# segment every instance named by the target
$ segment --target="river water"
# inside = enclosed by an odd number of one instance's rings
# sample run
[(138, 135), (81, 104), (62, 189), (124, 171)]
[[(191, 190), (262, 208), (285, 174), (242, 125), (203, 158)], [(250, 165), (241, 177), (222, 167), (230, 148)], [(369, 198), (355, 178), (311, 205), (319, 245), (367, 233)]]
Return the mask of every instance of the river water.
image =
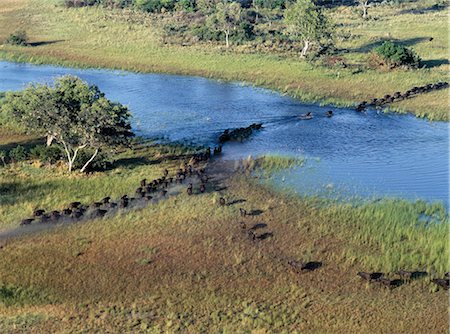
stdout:
[[(315, 194), (347, 198), (352, 197), (370, 198), (382, 196), (397, 197), (410, 200), (421, 199), (431, 202), (439, 201), (447, 205), (449, 194), (449, 134), (448, 122), (431, 122), (408, 115), (388, 114), (374, 110), (361, 114), (349, 109), (307, 104), (265, 89), (260, 89), (238, 83), (225, 83), (198, 77), (151, 74), (143, 74), (106, 70), (86, 70), (49, 66), (0, 62), (0, 91), (19, 90), (31, 82), (48, 83), (58, 76), (68, 74), (77, 75), (91, 84), (97, 85), (111, 99), (128, 105), (134, 116), (133, 127), (139, 135), (177, 141), (184, 140), (200, 144), (214, 145), (219, 134), (225, 129), (248, 126), (252, 123), (263, 123), (264, 128), (244, 143), (225, 144), (223, 159), (233, 159), (272, 154), (306, 158), (306, 165), (278, 173), (275, 178), (278, 183), (302, 194)], [(301, 120), (296, 116), (311, 111), (315, 117), (311, 120)], [(326, 118), (325, 113), (330, 109), (334, 111), (333, 118)]]

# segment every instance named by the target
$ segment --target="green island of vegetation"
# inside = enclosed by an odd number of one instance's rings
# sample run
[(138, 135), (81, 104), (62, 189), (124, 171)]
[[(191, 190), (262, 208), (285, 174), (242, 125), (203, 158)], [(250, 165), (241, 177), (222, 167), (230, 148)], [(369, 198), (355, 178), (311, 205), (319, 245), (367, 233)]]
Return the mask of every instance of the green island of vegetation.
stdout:
[[(21, 91), (0, 93), (0, 333), (443, 333), (448, 331), (448, 299), (445, 291), (449, 261), (448, 214), (442, 204), (386, 198), (361, 204), (336, 202), (279, 191), (260, 181), (281, 170), (304, 164), (304, 159), (272, 155), (226, 164), (215, 158), (208, 148), (139, 138), (132, 133), (128, 108), (112, 101), (96, 87), (71, 76), (59, 78), (51, 85), (31, 85)], [(356, 1), (318, 1), (319, 5), (300, 0), (292, 4), (281, 0), (244, 2), (129, 0), (3, 0), (0, 5), (0, 57), (5, 60), (125, 69), (135, 71), (173, 73), (243, 81), (276, 90), (309, 101), (356, 106), (360, 101), (448, 79), (447, 11), (444, 1)], [(390, 104), (390, 109), (438, 120), (448, 120), (447, 88)], [(309, 36), (285, 27), (305, 24), (300, 18), (312, 8), (320, 10), (310, 20), (318, 29)], [(365, 273), (384, 273), (383, 278), (367, 278)]]

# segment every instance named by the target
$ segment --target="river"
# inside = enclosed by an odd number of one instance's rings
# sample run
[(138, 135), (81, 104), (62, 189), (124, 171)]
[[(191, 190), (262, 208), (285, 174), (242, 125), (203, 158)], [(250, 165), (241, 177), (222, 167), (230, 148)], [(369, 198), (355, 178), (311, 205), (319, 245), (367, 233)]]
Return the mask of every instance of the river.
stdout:
[[(111, 99), (128, 105), (133, 114), (133, 127), (140, 136), (162, 138), (172, 141), (186, 141), (202, 144), (214, 145), (218, 136), (224, 129), (247, 126), (254, 122), (263, 123), (264, 128), (244, 143), (225, 144), (223, 158), (230, 159), (271, 154), (287, 155), (306, 159), (306, 164), (280, 173), (274, 178), (281, 184), (301, 194), (315, 194), (348, 198), (396, 197), (411, 200), (421, 199), (431, 202), (439, 201), (446, 205), (449, 197), (449, 131), (447, 122), (431, 122), (408, 115), (402, 115), (371, 110), (361, 114), (350, 109), (307, 104), (268, 90), (256, 88), (238, 83), (226, 83), (199, 77), (132, 73), (120, 71), (89, 69), (77, 69), (6, 62), (0, 62), (0, 91), (19, 90), (31, 82), (48, 83), (58, 76), (68, 74), (77, 75), (91, 84), (95, 84)], [(311, 120), (301, 120), (296, 116), (311, 111), (315, 117)], [(329, 110), (334, 110), (334, 116), (328, 119), (325, 114)]]

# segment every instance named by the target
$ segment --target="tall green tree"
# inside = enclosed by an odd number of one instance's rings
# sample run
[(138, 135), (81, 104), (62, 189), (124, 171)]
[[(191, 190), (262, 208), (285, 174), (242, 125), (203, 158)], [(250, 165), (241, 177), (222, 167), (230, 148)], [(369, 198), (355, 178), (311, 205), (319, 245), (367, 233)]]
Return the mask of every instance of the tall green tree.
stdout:
[(214, 12), (209, 17), (207, 21), (213, 28), (224, 33), (225, 37), (225, 42), (227, 49), (230, 44), (229, 39), (231, 34), (236, 31), (242, 18), (242, 9), (240, 4), (236, 2), (221, 1), (216, 4)]
[(68, 170), (72, 171), (74, 163), (80, 150), (88, 149), (94, 152), (81, 169), (83, 173), (89, 165), (95, 158), (101, 149), (123, 144), (127, 144), (132, 134), (129, 120), (131, 115), (126, 107), (118, 103), (114, 103), (107, 99), (97, 86), (91, 86), (77, 77), (71, 76), (65, 76), (56, 80), (54, 86), (40, 84), (36, 85), (30, 85), (24, 90), (20, 92), (11, 92), (7, 93), (2, 107), (2, 111), (13, 117), (24, 126), (27, 132), (40, 134), (47, 136), (47, 145), (51, 145), (53, 141), (60, 143), (67, 155)]
[(321, 8), (315, 4), (313, 0), (298, 0), (285, 10), (284, 21), (287, 27), (286, 32), (291, 38), (291, 39), (302, 42), (303, 48), (301, 52), (301, 56), (304, 57), (310, 49), (311, 45), (315, 43), (320, 43), (321, 39), (325, 38), (330, 36), (329, 31), (330, 30), (329, 23)]

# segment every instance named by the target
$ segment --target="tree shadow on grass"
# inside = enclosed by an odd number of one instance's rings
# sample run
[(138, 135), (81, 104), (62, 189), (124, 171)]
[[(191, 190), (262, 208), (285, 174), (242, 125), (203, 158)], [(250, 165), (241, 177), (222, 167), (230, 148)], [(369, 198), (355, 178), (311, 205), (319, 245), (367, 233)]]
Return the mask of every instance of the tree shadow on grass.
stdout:
[(24, 203), (29, 202), (35, 202), (40, 193), (41, 194), (49, 193), (55, 186), (54, 182), (32, 183), (26, 182), (25, 180), (22, 182), (18, 181), (6, 182), (2, 182), (0, 185), (0, 194), (3, 194), (0, 197), (0, 205), (9, 205), (14, 204), (18, 202)]
[(246, 213), (250, 216), (257, 216), (261, 215), (264, 211), (257, 209), (256, 210), (252, 210), (248, 213)]
[(349, 49), (349, 51), (354, 52), (362, 52), (362, 53), (371, 51), (375, 48), (382, 45), (384, 42), (388, 41), (392, 41), (407, 47), (412, 46), (418, 43), (429, 41), (430, 37), (418, 37), (407, 39), (401, 39), (389, 38), (381, 37), (376, 41), (372, 42), (359, 47), (360, 48)]
[(447, 59), (432, 59), (434, 60), (429, 60), (421, 61), (421, 66), (427, 68), (429, 68), (438, 67), (442, 65), (446, 65), (450, 64), (449, 60)]
[(66, 41), (64, 40), (53, 40), (49, 41), (41, 41), (28, 43), (28, 46), (35, 47), (41, 46), (54, 44)]
[(254, 225), (249, 229), (252, 230), (262, 229), (268, 226), (266, 225), (268, 224), (263, 223), (258, 223)]
[(13, 149), (20, 145), (24, 147), (26, 151), (28, 151), (33, 148), (37, 145), (41, 145), (45, 144), (45, 139), (43, 138), (33, 138), (31, 139), (27, 139), (22, 141), (18, 141), (0, 145), (0, 151), (4, 151), (8, 152)]
[(132, 157), (128, 158), (120, 158), (114, 161), (110, 168), (108, 169), (111, 170), (120, 167), (126, 169), (132, 169), (136, 167), (146, 165), (155, 164), (159, 163), (156, 161), (152, 161), (145, 157)]
[(399, 12), (398, 15), (409, 14), (423, 14), (437, 12), (445, 10), (449, 7), (445, 4), (434, 4), (430, 6), (425, 8), (417, 8), (405, 9)]
[(233, 200), (227, 203), (227, 206), (231, 206), (237, 204), (238, 204), (246, 202), (246, 200), (244, 199), (236, 199), (238, 200)]

